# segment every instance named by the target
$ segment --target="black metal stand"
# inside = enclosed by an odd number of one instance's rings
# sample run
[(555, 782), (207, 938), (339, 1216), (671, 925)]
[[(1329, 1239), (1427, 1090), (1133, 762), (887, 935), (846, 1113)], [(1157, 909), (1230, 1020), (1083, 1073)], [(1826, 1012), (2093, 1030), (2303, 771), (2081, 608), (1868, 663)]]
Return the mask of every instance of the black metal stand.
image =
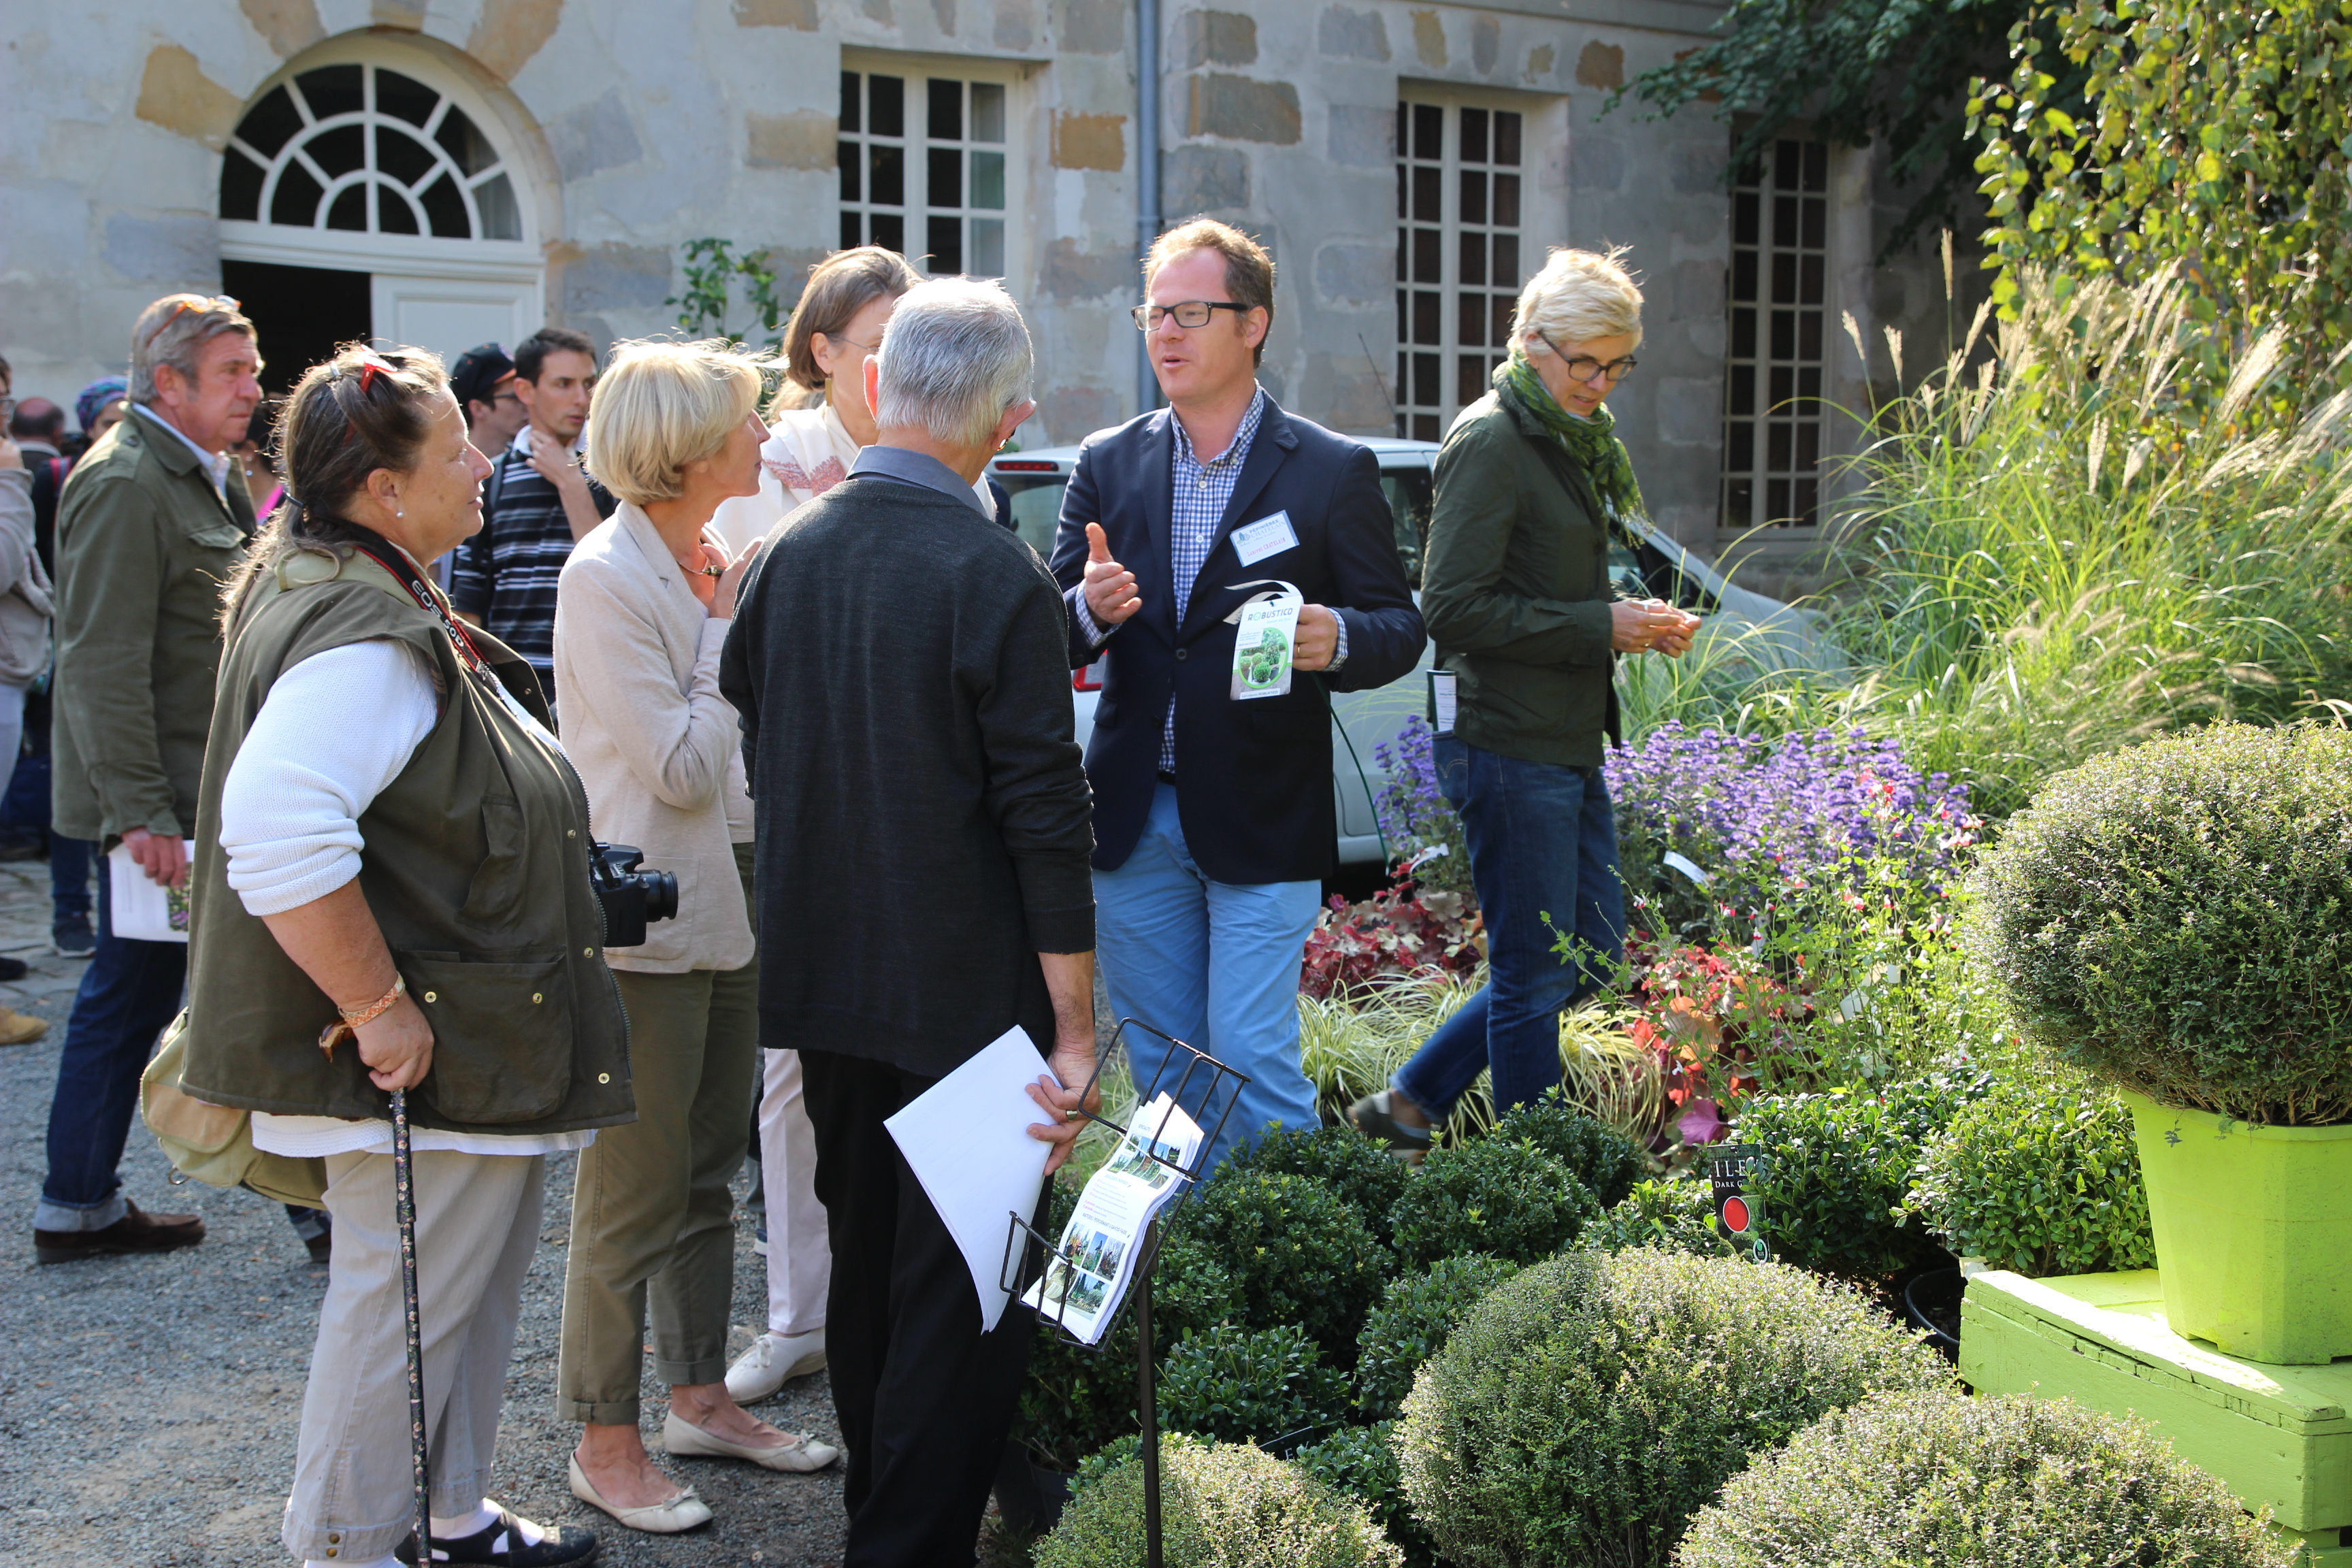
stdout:
[[(1139, 1239), (1129, 1298), (1134, 1302), (1138, 1337), (1137, 1386), (1145, 1495), (1146, 1568), (1162, 1568), (1162, 1518), (1151, 1311), (1151, 1277), (1162, 1236), (1162, 1220), (1189, 1194), (1189, 1184), (1200, 1177), (1248, 1079), (1186, 1043), (1132, 1018), (1124, 1018), (1080, 1100), (1094, 1100), (1104, 1064), (1125, 1044), (1130, 1028), (1156, 1037), (1168, 1047), (1149, 1083), (1138, 1085), (1137, 1106), (1147, 1106), (1163, 1092), (1202, 1129), (1202, 1139), (1188, 1165), (1179, 1165), (1158, 1153), (1159, 1133), (1140, 1152), (1187, 1184), (1151, 1221)], [(1010, 1216), (1004, 1283), (1017, 1300), (1028, 1289), (1034, 1261), (1036, 1279), (1042, 1280), (1058, 1245), (1017, 1214)], [(1037, 1315), (1078, 1343), (1087, 1344), (1066, 1326), (1067, 1292), (1048, 1309), (1042, 1290)], [(1123, 1137), (1129, 1128), (1089, 1110), (1081, 1114)]]
[(390, 1110), (394, 1133), (396, 1215), (403, 1282), (404, 1330), (408, 1380), (414, 1494), (413, 1502), (418, 1563), (432, 1562), (429, 1498), (429, 1468), (424, 1394), (420, 1311), (416, 1268), (413, 1163), (404, 1090), (392, 1091)]

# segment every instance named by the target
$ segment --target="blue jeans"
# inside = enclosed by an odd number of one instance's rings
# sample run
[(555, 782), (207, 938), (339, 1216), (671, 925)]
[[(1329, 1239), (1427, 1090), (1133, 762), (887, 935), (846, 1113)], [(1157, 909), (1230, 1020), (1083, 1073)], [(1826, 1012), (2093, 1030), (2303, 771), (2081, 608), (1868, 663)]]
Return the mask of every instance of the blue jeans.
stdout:
[[(1114, 1016), (1137, 1019), (1187, 1043), (1249, 1079), (1210, 1152), (1204, 1172), (1273, 1124), (1311, 1130), (1319, 1125), (1315, 1090), (1301, 1070), (1297, 994), (1304, 944), (1319, 910), (1320, 883), (1228, 884), (1207, 879), (1193, 862), (1184, 841), (1174, 787), (1160, 784), (1137, 847), (1120, 868), (1095, 873), (1098, 955)], [(1131, 1066), (1139, 1092), (1174, 1052), (1150, 1037), (1130, 1033)], [(1173, 1093), (1181, 1061), (1160, 1087)], [(1190, 1095), (1184, 1108), (1197, 1118), (1203, 1108)]]
[(47, 1127), (47, 1171), (36, 1223), (38, 1229), (103, 1229), (124, 1213), (118, 1168), (137, 1102), (140, 1079), (161, 1034), (181, 1007), (188, 950), (184, 943), (119, 939), (111, 931), (110, 879), (102, 867), (99, 877), (97, 943), (68, 1022)]
[[(1538, 1099), (1561, 1080), (1558, 1016), (1607, 982), (1623, 956), (1623, 898), (1612, 808), (1600, 771), (1538, 763), (1484, 751), (1451, 736), (1434, 742), (1439, 786), (1464, 819), (1474, 883), (1489, 941), (1489, 984), (1451, 1017), (1394, 1077), (1394, 1087), (1434, 1121), (1444, 1120), (1483, 1068), (1490, 1068), (1496, 1113)], [(1553, 948), (1560, 931), (1573, 934), (1581, 961), (1563, 959)]]
[(5, 795), (0, 796), (0, 828), (13, 828), (47, 837), (53, 904), (52, 931), (89, 924), (92, 909), (89, 884), (95, 847), (92, 843), (58, 835), (51, 828), (51, 758), (45, 733), (33, 736), (34, 747), (17, 761)]

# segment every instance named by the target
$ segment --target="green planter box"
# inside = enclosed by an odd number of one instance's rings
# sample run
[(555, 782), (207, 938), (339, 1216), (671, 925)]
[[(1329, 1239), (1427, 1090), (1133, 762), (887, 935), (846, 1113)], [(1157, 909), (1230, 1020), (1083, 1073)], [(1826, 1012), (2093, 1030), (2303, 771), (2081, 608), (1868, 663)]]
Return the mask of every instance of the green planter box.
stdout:
[(2217, 1475), (2250, 1510), (2269, 1509), (2282, 1531), (2306, 1546), (2305, 1568), (2352, 1568), (2352, 1361), (2322, 1367), (2254, 1363), (2178, 1335), (2168, 1325), (2158, 1273), (2150, 1270), (2033, 1279), (1998, 1270), (1970, 1279), (1964, 1300), (1958, 1372), (1978, 1393), (2064, 1397), (2095, 1409), (2144, 1420), (2184, 1458)]
[(2305, 1128), (2262, 1127), (2200, 1110), (2166, 1107), (2127, 1090), (2169, 1321), (2180, 1334), (2210, 1342), (2230, 1355), (2269, 1363), (2317, 1364), (2352, 1354), (2352, 1126)]

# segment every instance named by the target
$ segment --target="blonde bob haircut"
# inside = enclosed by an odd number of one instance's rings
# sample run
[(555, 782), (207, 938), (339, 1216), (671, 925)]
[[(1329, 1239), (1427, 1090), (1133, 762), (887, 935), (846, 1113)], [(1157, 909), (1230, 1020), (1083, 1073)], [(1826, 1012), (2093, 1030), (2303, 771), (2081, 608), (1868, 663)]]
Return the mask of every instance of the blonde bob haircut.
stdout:
[(739, 351), (723, 339), (687, 342), (650, 340), (618, 343), (596, 388), (588, 428), (585, 464), (588, 471), (615, 497), (641, 507), (683, 495), (686, 466), (718, 454), (736, 428), (752, 416), (761, 400), (764, 359)]
[(1513, 320), (1512, 338), (1534, 353), (1543, 349), (1542, 337), (1560, 344), (1622, 335), (1632, 336), (1637, 348), (1642, 338), (1643, 293), (1620, 259), (1628, 250), (1619, 246), (1602, 253), (1564, 247), (1552, 249), (1543, 268), (1523, 286)]

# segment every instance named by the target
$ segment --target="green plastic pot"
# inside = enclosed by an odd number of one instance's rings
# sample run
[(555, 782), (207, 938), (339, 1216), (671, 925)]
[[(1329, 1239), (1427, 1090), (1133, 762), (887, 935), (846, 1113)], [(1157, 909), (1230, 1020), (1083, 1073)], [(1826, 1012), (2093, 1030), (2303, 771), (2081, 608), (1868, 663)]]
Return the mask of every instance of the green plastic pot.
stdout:
[(2352, 1126), (2263, 1127), (2204, 1110), (2165, 1106), (2126, 1089), (2147, 1196), (2167, 1317), (2175, 1333), (2209, 1341), (2229, 1355), (2271, 1363), (2315, 1364), (2352, 1354)]

